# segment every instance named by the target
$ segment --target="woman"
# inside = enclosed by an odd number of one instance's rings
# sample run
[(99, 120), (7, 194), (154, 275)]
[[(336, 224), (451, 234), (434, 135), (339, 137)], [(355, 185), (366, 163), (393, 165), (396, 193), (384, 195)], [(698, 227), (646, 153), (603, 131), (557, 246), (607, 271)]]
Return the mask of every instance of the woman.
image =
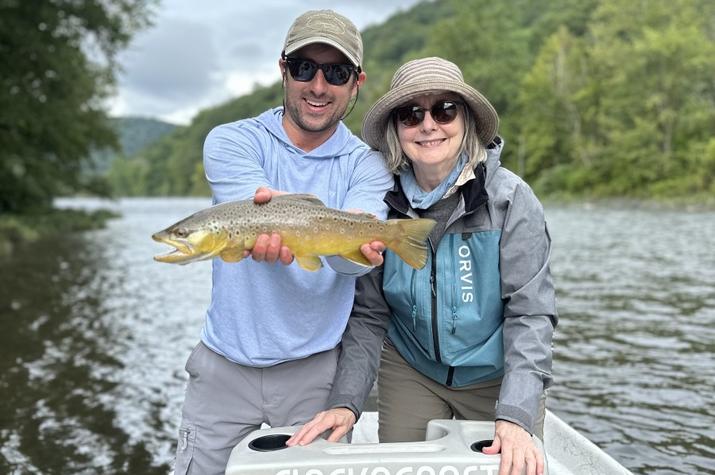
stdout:
[[(493, 445), (483, 452), (502, 454), (501, 473), (543, 473), (544, 462), (530, 435), (543, 436), (545, 390), (551, 383), (551, 340), (557, 320), (553, 285), (549, 268), (550, 242), (541, 205), (525, 181), (500, 166), (499, 156), (504, 144), (497, 135), (498, 115), (487, 99), (464, 81), (458, 66), (441, 58), (425, 58), (407, 62), (395, 73), (389, 91), (374, 104), (364, 118), (362, 136), (369, 145), (381, 151), (396, 177), (396, 187), (386, 195), (391, 218), (430, 217), (438, 222), (430, 236), (431, 256), (425, 268), (416, 271), (387, 250), (384, 265), (359, 280), (353, 314), (343, 339), (343, 346), (363, 346), (363, 362), (342, 356), (331, 399), (333, 409), (320, 414), (300, 431), (291, 445), (308, 433), (301, 443), (331, 427), (341, 435), (352, 424), (373, 381), (377, 347), (368, 345), (372, 333), (379, 340), (381, 321), (390, 323), (381, 353), (378, 382), (379, 437), (381, 442), (423, 441), (428, 420), (450, 418), (496, 421)], [(370, 327), (362, 323), (368, 314), (376, 322)]]
[(556, 320), (554, 291), (549, 269), (550, 242), (541, 205), (525, 183), (498, 164), (503, 141), (497, 136), (498, 115), (485, 97), (464, 82), (458, 66), (439, 58), (427, 58), (408, 62), (395, 73), (390, 90), (370, 108), (363, 122), (363, 139), (374, 148), (382, 151), (392, 171), (399, 175), (397, 187), (385, 198), (391, 209), (391, 217), (429, 217), (439, 222), (430, 238), (432, 256), (427, 266), (416, 272), (388, 251), (382, 277), (382, 290), (392, 318), (381, 357), (378, 381), (379, 437), (384, 442), (423, 440), (427, 421), (440, 418), (497, 419), (494, 450), (508, 451), (536, 469), (537, 453), (529, 434), (543, 437), (544, 391), (551, 381), (551, 339)]

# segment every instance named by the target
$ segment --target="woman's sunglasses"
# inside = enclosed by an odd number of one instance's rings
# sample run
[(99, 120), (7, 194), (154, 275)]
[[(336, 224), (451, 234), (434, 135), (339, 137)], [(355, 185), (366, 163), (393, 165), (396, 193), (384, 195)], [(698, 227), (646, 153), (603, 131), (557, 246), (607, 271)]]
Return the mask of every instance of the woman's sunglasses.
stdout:
[(338, 86), (346, 84), (354, 71), (358, 75), (361, 69), (349, 64), (319, 64), (307, 59), (286, 57), (285, 61), (292, 77), (295, 81), (306, 82), (311, 81), (315, 76), (319, 69), (323, 71), (323, 74), (327, 82), (332, 85)]
[[(435, 103), (429, 110), (432, 119), (439, 124), (447, 124), (453, 121), (458, 116), (458, 109), (459, 101), (442, 100)], [(417, 105), (406, 105), (396, 109), (394, 114), (397, 120), (405, 126), (410, 127), (418, 125), (424, 120), (426, 109)]]

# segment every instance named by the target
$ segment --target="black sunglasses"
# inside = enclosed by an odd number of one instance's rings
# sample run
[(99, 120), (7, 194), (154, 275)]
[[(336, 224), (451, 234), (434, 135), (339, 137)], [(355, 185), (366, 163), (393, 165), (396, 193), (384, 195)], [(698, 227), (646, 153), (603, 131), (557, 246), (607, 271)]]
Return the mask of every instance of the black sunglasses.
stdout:
[[(440, 124), (447, 124), (453, 121), (458, 116), (458, 108), (459, 102), (448, 100), (440, 100), (433, 105), (429, 110), (431, 116), (434, 121)], [(410, 127), (418, 125), (424, 120), (426, 108), (414, 104), (400, 107), (395, 110), (395, 118), (405, 126)]]
[(307, 59), (286, 57), (285, 61), (292, 77), (295, 81), (306, 82), (311, 81), (315, 76), (318, 70), (322, 70), (325, 78), (329, 84), (337, 86), (346, 84), (349, 80), (353, 72), (359, 75), (360, 69), (350, 64), (319, 64)]

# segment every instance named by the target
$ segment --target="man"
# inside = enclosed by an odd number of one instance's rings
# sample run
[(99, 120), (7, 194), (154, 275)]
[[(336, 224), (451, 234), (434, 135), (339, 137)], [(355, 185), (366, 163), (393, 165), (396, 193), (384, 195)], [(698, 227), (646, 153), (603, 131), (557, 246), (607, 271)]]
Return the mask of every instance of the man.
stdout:
[[(353, 303), (355, 278), (370, 269), (336, 257), (323, 258), (326, 265), (312, 273), (291, 264), (293, 257), (276, 234), (259, 236), (251, 252), (252, 258), (233, 264), (214, 259), (212, 296), (200, 341), (185, 364), (189, 377), (179, 433), (175, 474), (223, 474), (231, 449), (245, 436), (263, 423), (278, 427), (303, 423), (328, 406), (328, 399), (340, 351), (339, 344)], [(209, 132), (204, 148), (204, 165), (215, 203), (254, 197), (256, 202), (267, 202), (274, 195), (285, 192), (314, 194), (329, 207), (367, 211), (384, 220), (387, 209), (381, 198), (392, 186), (392, 179), (380, 156), (355, 137), (341, 121), (367, 76), (362, 70), (362, 41), (357, 28), (346, 18), (330, 10), (310, 11), (297, 18), (289, 30), (279, 64), (283, 80), (284, 106), (266, 111), (257, 117), (222, 125)], [(383, 243), (374, 242), (363, 245), (360, 250), (373, 265), (382, 265)]]

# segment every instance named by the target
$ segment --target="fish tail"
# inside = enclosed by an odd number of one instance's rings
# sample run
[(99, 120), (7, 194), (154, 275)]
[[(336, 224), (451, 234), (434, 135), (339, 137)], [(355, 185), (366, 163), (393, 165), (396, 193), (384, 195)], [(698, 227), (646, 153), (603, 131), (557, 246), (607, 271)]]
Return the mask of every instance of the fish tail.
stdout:
[(430, 219), (416, 218), (418, 219), (396, 219), (387, 221), (392, 228), (392, 238), (385, 245), (409, 265), (417, 269), (423, 268), (427, 261), (427, 255), (428, 249), (426, 241), (436, 222)]

